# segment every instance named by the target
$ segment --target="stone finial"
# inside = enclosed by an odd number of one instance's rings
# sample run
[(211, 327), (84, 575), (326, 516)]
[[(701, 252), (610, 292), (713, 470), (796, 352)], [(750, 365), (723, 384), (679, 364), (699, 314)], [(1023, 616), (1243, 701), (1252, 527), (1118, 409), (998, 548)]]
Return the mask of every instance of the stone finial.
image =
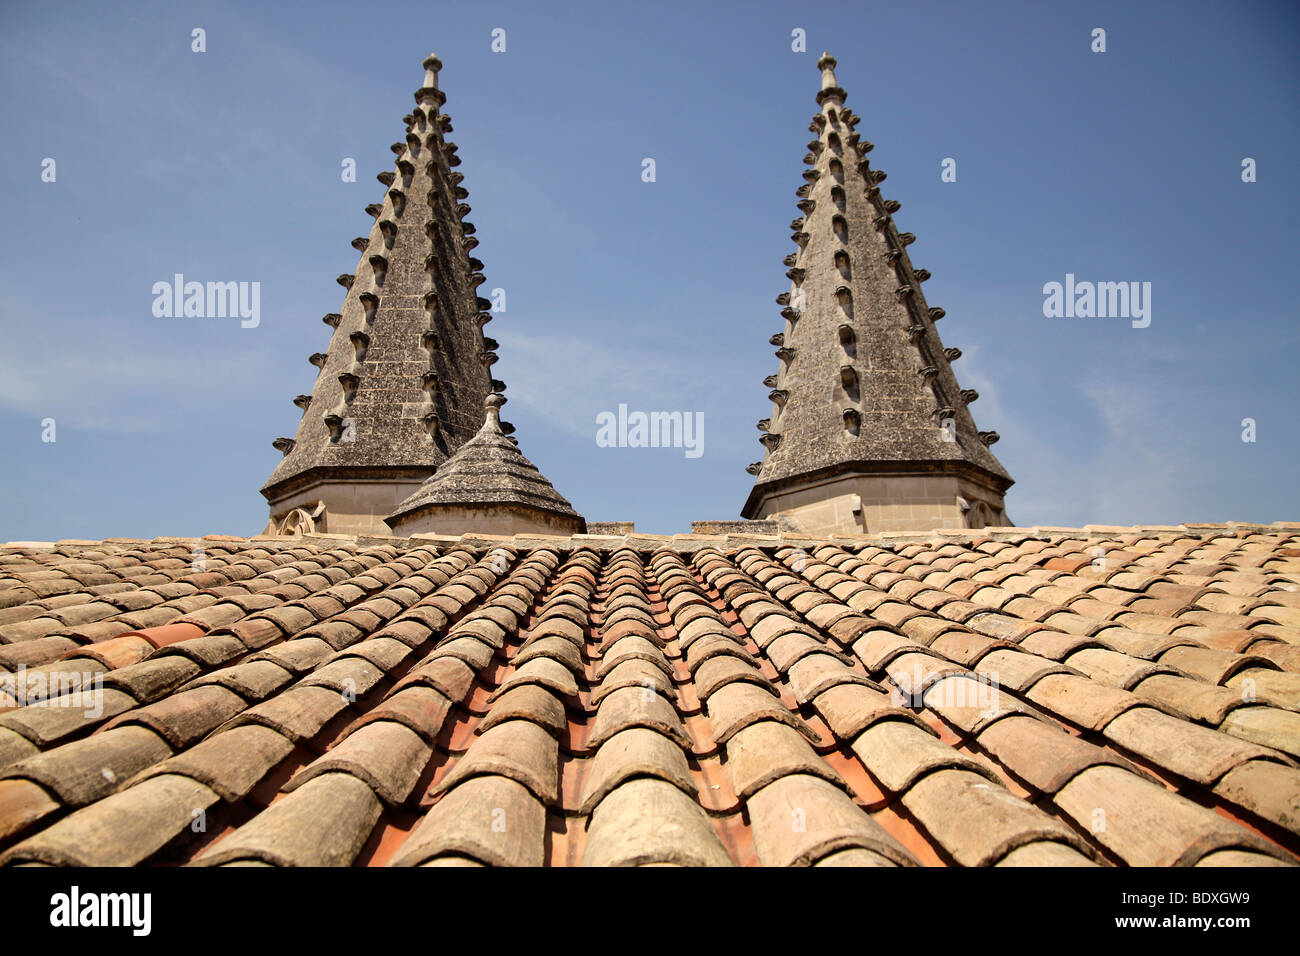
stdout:
[(822, 88), (825, 89), (838, 86), (834, 71), (838, 61), (828, 53), (824, 51), (817, 63), (818, 68), (822, 71)]
[(818, 67), (822, 73), (821, 89), (818, 94), (817, 101), (819, 105), (823, 105), (830, 99), (842, 106), (846, 94), (844, 90), (839, 86), (834, 72), (837, 61), (827, 53), (823, 53), (822, 57), (818, 61)]
[(502, 433), (502, 425), (500, 417), (500, 409), (507, 401), (506, 397), (498, 393), (491, 393), (485, 398), (484, 403), (486, 416), (483, 429)]
[(414, 94), (417, 106), (427, 110), (430, 117), (445, 103), (445, 96), (438, 87), (438, 74), (442, 67), (442, 63), (436, 55), (430, 54), (423, 62), (425, 73), (424, 80), (421, 86)]
[(436, 55), (431, 53), (422, 63), (425, 70), (425, 77), (423, 85), (425, 88), (438, 89), (438, 74), (442, 67), (442, 62)]

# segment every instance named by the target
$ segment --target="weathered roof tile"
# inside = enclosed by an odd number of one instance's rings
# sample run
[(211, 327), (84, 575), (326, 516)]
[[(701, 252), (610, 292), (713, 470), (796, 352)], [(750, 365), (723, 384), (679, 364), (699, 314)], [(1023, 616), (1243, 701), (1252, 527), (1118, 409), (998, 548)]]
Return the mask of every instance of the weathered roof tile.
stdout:
[(1134, 866), (1190, 865), (1209, 852), (1225, 849), (1267, 850), (1268, 843), (1220, 815), (1187, 800), (1150, 781), (1115, 766), (1095, 766), (1078, 774), (1053, 797), (1054, 803), (1127, 864)]
[(351, 864), (360, 852), (382, 811), (382, 804), (369, 785), (348, 773), (325, 773), (276, 801), (251, 820), (214, 844), (195, 859), (193, 864), (211, 866), (250, 860), (281, 866), (345, 866)]
[(156, 776), (170, 774), (188, 777), (203, 784), (220, 795), (222, 799), (232, 803), (242, 799), (275, 767), (289, 755), (293, 748), (293, 742), (270, 728), (256, 724), (246, 724), (215, 734), (191, 748), (150, 767), (135, 777), (129, 784), (134, 787), (139, 781)]
[(324, 774), (339, 772), (348, 773), (365, 782), (389, 805), (402, 805), (411, 794), (432, 754), (432, 747), (427, 741), (404, 724), (389, 720), (379, 720), (367, 724), (349, 735), (339, 744), (304, 768), (285, 785), (283, 791), (289, 792)]
[(657, 778), (638, 778), (619, 785), (597, 805), (590, 819), (583, 864), (589, 866), (628, 866), (665, 863), (689, 866), (728, 866), (734, 864), (701, 807), (677, 786)]
[(1040, 792), (1053, 794), (1084, 770), (1100, 764), (1113, 764), (1124, 767), (1129, 766), (1118, 755), (1081, 739), (1045, 721), (1029, 716), (1013, 715), (986, 726), (978, 735), (979, 746), (990, 753), (1011, 772)]
[(170, 756), (172, 751), (165, 739), (146, 727), (125, 726), (64, 745), (21, 761), (0, 772), (0, 777), (30, 779), (43, 785), (57, 796), (66, 806), (84, 806), (114, 792), (135, 773)]
[(0, 866), (29, 861), (62, 866), (95, 867), (136, 865), (143, 862), (192, 825), (221, 799), (211, 789), (188, 777), (169, 774), (152, 778), (83, 808), (11, 848), (0, 857)]
[(548, 806), (558, 802), (558, 745), (553, 737), (535, 723), (524, 720), (510, 720), (487, 729), (472, 743), (467, 753), (455, 763), (451, 770), (431, 791), (431, 797), (443, 793), (470, 777), (485, 774), (497, 774), (508, 777), (524, 785), (540, 800)]
[(655, 777), (677, 786), (694, 798), (694, 785), (685, 756), (680, 746), (668, 737), (649, 729), (635, 727), (617, 733), (600, 746), (593, 761), (581, 801), (581, 813), (588, 814), (614, 789), (633, 777)]
[(543, 865), (546, 817), (545, 807), (531, 791), (514, 780), (504, 776), (489, 774), (468, 779), (451, 790), (434, 805), (403, 844), (391, 864), (395, 866), (422, 865), (442, 857), (462, 856), (487, 865), (536, 867)]
[(915, 861), (900, 844), (853, 802), (841, 789), (819, 777), (793, 774), (783, 776), (754, 794), (748, 801), (758, 860), (765, 866), (811, 866), (836, 852), (856, 848), (869, 850), (898, 865), (913, 865)]
[(821, 777), (838, 786), (847, 787), (839, 775), (815, 753), (804, 736), (786, 724), (772, 721), (762, 721), (750, 725), (739, 731), (726, 742), (726, 767), (731, 777), (734, 790), (743, 800), (780, 777), (796, 773), (808, 774)]
[(993, 865), (1014, 849), (1041, 840), (1062, 842), (1086, 853), (1086, 844), (1067, 826), (1010, 793), (999, 785), (966, 769), (941, 769), (924, 777), (914, 784), (902, 798), (903, 803), (933, 837), (961, 866)]

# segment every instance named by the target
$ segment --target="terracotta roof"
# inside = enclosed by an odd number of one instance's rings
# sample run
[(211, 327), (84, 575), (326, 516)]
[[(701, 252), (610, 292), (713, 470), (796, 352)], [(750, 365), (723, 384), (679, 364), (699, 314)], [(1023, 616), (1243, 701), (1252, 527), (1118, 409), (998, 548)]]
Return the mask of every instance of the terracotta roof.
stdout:
[[(813, 540), (741, 535), (401, 538), (206, 538), (9, 544), (0, 549), (0, 685), (0, 863), (87, 864), (549, 865), (666, 863), (724, 865), (1267, 865), (1295, 862), (1300, 835), (1300, 524), (1158, 528), (1023, 529)], [(102, 685), (96, 705), (60, 706), (78, 693)]]

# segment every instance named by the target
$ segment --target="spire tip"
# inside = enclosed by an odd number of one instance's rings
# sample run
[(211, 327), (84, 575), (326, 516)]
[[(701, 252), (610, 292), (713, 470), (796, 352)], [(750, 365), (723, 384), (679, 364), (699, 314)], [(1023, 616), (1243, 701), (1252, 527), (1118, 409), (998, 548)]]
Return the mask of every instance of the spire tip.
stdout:
[(431, 54), (421, 63), (425, 70), (425, 77), (423, 85), (423, 89), (437, 89), (437, 85), (438, 74), (442, 67), (442, 63), (436, 54)]
[(842, 105), (844, 97), (844, 92), (839, 86), (835, 75), (836, 59), (824, 51), (817, 64), (822, 74), (821, 89), (817, 100), (820, 106), (830, 99), (835, 99)]

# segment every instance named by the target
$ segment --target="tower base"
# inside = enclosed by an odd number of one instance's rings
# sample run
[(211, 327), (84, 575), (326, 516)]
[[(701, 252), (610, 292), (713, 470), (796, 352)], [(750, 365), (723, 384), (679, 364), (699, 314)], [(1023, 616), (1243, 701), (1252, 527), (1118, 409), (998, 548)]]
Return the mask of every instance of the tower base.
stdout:
[(401, 502), (420, 488), (423, 480), (433, 469), (424, 469), (422, 475), (403, 478), (388, 476), (371, 479), (355, 478), (318, 480), (298, 487), (269, 500), (269, 521), (264, 533), (279, 534), (308, 533), (326, 533), (356, 535), (392, 535), (393, 531), (385, 521), (385, 517), (393, 512)]
[(818, 536), (837, 534), (849, 535), (890, 531), (924, 531), (1012, 525), (1005, 511), (1003, 491), (972, 476), (918, 471), (885, 474), (843, 473), (818, 480), (801, 479), (784, 487), (755, 488), (743, 514), (748, 518), (777, 520), (783, 531)]

